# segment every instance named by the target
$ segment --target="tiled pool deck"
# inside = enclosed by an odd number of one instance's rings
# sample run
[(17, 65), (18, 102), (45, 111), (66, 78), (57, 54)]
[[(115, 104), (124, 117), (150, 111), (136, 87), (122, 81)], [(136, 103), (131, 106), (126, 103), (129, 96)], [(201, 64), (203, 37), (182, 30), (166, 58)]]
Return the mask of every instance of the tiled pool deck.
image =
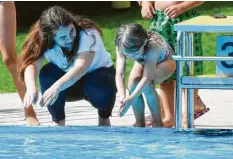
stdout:
[[(200, 95), (203, 99), (203, 100), (210, 109), (210, 111), (196, 120), (195, 121), (195, 127), (208, 128), (229, 128), (233, 129), (233, 91), (229, 90), (200, 90)], [(0, 125), (28, 125), (24, 119), (23, 107), (21, 101), (16, 93), (8, 93), (6, 94), (0, 94)], [(66, 120), (67, 125), (93, 126), (97, 125), (97, 110), (92, 107), (87, 101), (81, 100), (83, 101), (71, 102), (66, 104)], [(118, 97), (116, 102), (111, 119), (112, 126), (132, 126), (135, 119), (131, 108), (126, 114), (123, 118), (117, 117), (118, 105)], [(45, 126), (51, 124), (51, 117), (46, 108), (34, 107), (41, 124)], [(146, 114), (150, 114), (148, 108), (146, 108)]]

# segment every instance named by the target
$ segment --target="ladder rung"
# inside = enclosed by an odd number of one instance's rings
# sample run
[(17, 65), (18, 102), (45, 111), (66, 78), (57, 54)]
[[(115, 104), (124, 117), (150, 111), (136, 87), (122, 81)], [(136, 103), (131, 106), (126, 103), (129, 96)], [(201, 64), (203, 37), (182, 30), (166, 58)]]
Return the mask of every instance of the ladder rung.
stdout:
[(198, 56), (185, 56), (183, 57), (179, 55), (174, 55), (171, 57), (173, 60), (180, 61), (233, 61), (233, 57), (219, 56), (215, 57), (213, 56), (204, 56), (206, 57)]
[(220, 89), (233, 90), (233, 85), (201, 85), (195, 84), (191, 85), (187, 84), (181, 84), (181, 88), (192, 89)]
[(187, 76), (183, 76), (185, 77), (181, 77), (181, 82), (182, 84), (191, 85), (196, 85), (194, 84), (199, 85), (232, 85), (233, 87), (233, 77), (217, 77), (219, 76), (211, 77), (207, 77), (209, 76), (203, 77)]

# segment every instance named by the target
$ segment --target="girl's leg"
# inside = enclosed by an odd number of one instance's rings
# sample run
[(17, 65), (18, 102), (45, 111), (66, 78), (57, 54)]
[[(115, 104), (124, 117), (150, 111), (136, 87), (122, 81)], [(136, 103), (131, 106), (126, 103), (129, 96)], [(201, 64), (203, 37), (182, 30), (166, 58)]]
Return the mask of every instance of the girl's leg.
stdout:
[[(158, 125), (163, 125), (157, 123), (161, 123), (160, 106), (159, 97), (152, 84), (151, 84), (143, 90), (143, 94), (144, 93), (147, 100), (148, 105), (152, 114), (152, 124), (153, 126)], [(167, 79), (174, 72), (176, 67), (175, 62), (175, 61), (168, 59), (158, 64), (155, 69), (155, 73), (154, 82), (156, 83), (160, 83)], [(132, 92), (136, 87), (137, 83), (140, 81), (143, 69), (143, 66), (137, 63), (135, 63), (133, 68), (130, 74), (129, 83), (129, 87)], [(142, 121), (145, 126), (144, 111), (144, 105), (143, 98), (141, 97), (137, 99), (137, 100), (133, 102), (133, 106), (136, 118), (136, 121)], [(164, 109), (164, 113), (168, 111), (166, 107)]]
[[(19, 80), (17, 70), (17, 65), (16, 44), (16, 14), (14, 2), (10, 1), (5, 1), (0, 4), (0, 52), (2, 53), (3, 61), (9, 71), (10, 72), (19, 95), (22, 101), (24, 97), (26, 90), (25, 84)], [(26, 109), (25, 107), (25, 116), (28, 123), (28, 124), (33, 125), (39, 125), (39, 122), (34, 111), (32, 106), (31, 106)]]
[(99, 121), (99, 126), (111, 126), (109, 118), (111, 116), (112, 110), (114, 106), (116, 97), (116, 90), (117, 92), (115, 81), (115, 69), (113, 66), (109, 68), (101, 68), (89, 73), (83, 77), (84, 83), (84, 95), (85, 99), (91, 103), (94, 107), (98, 109)]
[[(205, 105), (200, 97), (199, 97), (198, 93), (198, 89), (194, 89), (194, 113), (198, 113), (206, 109), (206, 105)], [(183, 128), (187, 128), (187, 107), (184, 107), (183, 105), (182, 121), (182, 126)]]
[[(160, 88), (160, 95), (163, 106), (165, 118), (163, 118), (163, 123), (165, 127), (172, 127), (175, 125), (174, 114), (174, 110), (175, 106), (174, 104), (175, 96), (174, 98), (175, 90), (175, 86), (176, 82), (174, 81), (171, 81), (167, 82), (161, 83)], [(194, 102), (195, 108), (194, 106), (195, 113), (202, 111), (206, 108), (204, 103), (203, 103), (201, 98), (198, 95), (198, 89), (194, 89)], [(182, 122), (183, 127), (187, 127), (187, 113), (183, 113), (183, 117)], [(185, 110), (182, 111), (185, 112)]]
[[(164, 111), (165, 117), (163, 120), (164, 126), (166, 127), (170, 127), (174, 126), (174, 102), (175, 82), (173, 81), (169, 81), (171, 82), (162, 83), (160, 89), (160, 94), (163, 104)], [(194, 96), (195, 112), (198, 110), (195, 108), (200, 108), (200, 106), (199, 106), (201, 103), (204, 104), (198, 95), (198, 91), (196, 88), (194, 92)], [(183, 108), (183, 116), (182, 123), (183, 127), (187, 127), (187, 116), (186, 109)], [(156, 67), (159, 68), (159, 65)], [(161, 68), (161, 70), (165, 70), (163, 69)], [(159, 74), (159, 71), (158, 73), (155, 74)], [(165, 63), (160, 63), (163, 64)], [(198, 100), (199, 97), (199, 102)]]
[(154, 127), (163, 126), (161, 118), (160, 103), (160, 99), (157, 92), (154, 87), (154, 84), (152, 83), (150, 84), (145, 88), (144, 88), (143, 92), (147, 101), (148, 106), (150, 110), (152, 118), (152, 127)]
[[(165, 82), (160, 84), (160, 89), (159, 94), (160, 98), (161, 114), (163, 120), (162, 120), (164, 128), (165, 127), (173, 127), (175, 123), (174, 118), (174, 101), (175, 85), (175, 81), (168, 81), (170, 82)], [(152, 121), (152, 117), (150, 116), (148, 116), (147, 119), (147, 125), (151, 125)]]
[[(203, 56), (202, 41), (201, 34), (199, 33), (195, 33), (193, 36), (193, 49), (194, 47), (193, 52), (194, 56)], [(202, 100), (199, 96), (198, 93), (198, 89), (194, 89), (194, 109), (196, 113), (200, 112), (206, 109), (206, 105), (204, 104)], [(197, 75), (202, 75), (203, 73), (203, 62), (201, 61), (195, 61), (194, 64), (195, 68), (194, 66), (194, 74)]]
[(160, 94), (159, 92), (161, 99), (164, 111), (164, 116), (163, 121), (164, 127), (173, 127), (175, 123), (174, 120), (174, 102), (175, 82), (173, 81), (168, 81), (170, 82), (161, 83), (160, 86)]
[[(132, 102), (132, 107), (135, 115), (136, 121), (135, 126), (138, 127), (145, 127), (145, 119), (144, 112), (145, 106), (144, 102), (143, 97), (141, 94), (139, 97)], [(143, 66), (140, 64), (136, 62), (135, 62), (133, 67), (130, 73), (128, 81), (129, 93), (132, 93), (133, 91), (136, 87), (141, 78), (143, 70)]]
[(206, 105), (205, 104), (202, 100), (198, 93), (199, 90), (198, 89), (194, 89), (194, 109), (195, 113), (201, 112), (202, 111), (206, 109)]
[[(160, 63), (156, 66), (155, 73), (154, 82), (158, 84), (163, 82), (164, 81), (172, 75), (176, 68), (176, 66), (175, 61), (168, 59)], [(164, 125), (165, 127), (169, 127), (170, 126), (168, 122), (166, 117), (172, 116), (172, 115), (174, 111), (174, 101), (165, 100), (162, 98), (166, 97), (166, 98), (172, 95), (173, 95), (173, 97), (170, 99), (174, 99), (174, 94), (173, 92), (163, 92), (163, 85), (161, 90), (160, 95), (162, 99), (163, 104), (162, 104), (163, 106), (165, 117), (163, 120)], [(174, 92), (174, 85), (173, 88), (170, 84), (170, 90), (172, 91), (172, 88)], [(172, 105), (172, 107), (168, 107), (168, 105)], [(167, 102), (169, 103), (165, 103), (165, 101)]]
[[(49, 88), (60, 78), (66, 73), (62, 71), (62, 70), (53, 64), (51, 63), (47, 63), (41, 70), (39, 76), (40, 85), (42, 94)], [(48, 106), (48, 109), (50, 113), (52, 116), (52, 121), (53, 121), (55, 125), (64, 126), (65, 124), (65, 109), (64, 111), (65, 103), (65, 92), (63, 91), (61, 92), (60, 92), (58, 97), (54, 103), (54, 104)]]

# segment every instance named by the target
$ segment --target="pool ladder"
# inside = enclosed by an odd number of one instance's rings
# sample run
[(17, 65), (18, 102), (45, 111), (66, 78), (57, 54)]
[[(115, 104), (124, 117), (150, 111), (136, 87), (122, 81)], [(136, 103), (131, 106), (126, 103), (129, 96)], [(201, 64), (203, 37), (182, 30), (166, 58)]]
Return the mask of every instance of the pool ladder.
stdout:
[[(193, 56), (193, 33), (182, 32), (178, 31), (177, 34), (177, 40), (176, 55), (172, 55), (172, 59), (176, 61), (176, 86), (175, 101), (176, 99), (175, 106), (175, 118), (176, 122), (175, 126), (178, 131), (182, 128), (181, 122), (182, 120), (182, 96), (183, 98), (182, 91), (183, 89), (188, 90), (184, 94), (185, 102), (187, 109), (187, 128), (194, 128), (194, 89), (233, 89), (233, 77), (217, 77), (219, 76), (211, 77), (195, 77), (193, 73), (193, 68), (194, 70), (193, 63), (195, 61), (233, 61), (233, 57), (223, 57), (217, 56), (219, 57), (203, 56)], [(187, 76), (183, 76), (183, 61), (185, 61), (187, 70)], [(186, 53), (187, 51), (187, 57)]]

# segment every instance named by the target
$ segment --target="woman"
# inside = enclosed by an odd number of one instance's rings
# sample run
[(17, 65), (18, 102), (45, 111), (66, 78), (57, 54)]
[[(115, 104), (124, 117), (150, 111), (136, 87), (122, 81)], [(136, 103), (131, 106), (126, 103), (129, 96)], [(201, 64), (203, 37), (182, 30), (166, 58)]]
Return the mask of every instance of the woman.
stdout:
[[(0, 51), (2, 55), (3, 62), (6, 66), (9, 71), (10, 72), (19, 95), (21, 99), (22, 101), (23, 99), (26, 91), (25, 84), (18, 79), (17, 67), (17, 63), (16, 46), (16, 12), (14, 2), (10, 1), (3, 1), (1, 2), (0, 3)], [(33, 109), (32, 105), (28, 105), (28, 107), (24, 108), (26, 121), (27, 121), (29, 125), (39, 125), (39, 122)]]
[[(43, 107), (47, 106), (52, 118), (53, 123), (61, 126), (65, 125), (65, 101), (84, 99), (88, 100), (94, 107), (98, 109), (99, 119), (99, 125), (105, 126), (109, 126), (110, 122), (109, 118), (111, 114), (115, 101), (116, 93), (115, 78), (114, 80), (115, 70), (111, 57), (104, 47), (102, 40), (100, 36), (102, 32), (100, 28), (92, 21), (90, 19), (79, 16), (75, 17), (71, 13), (60, 7), (54, 6), (44, 11), (39, 19), (32, 28), (23, 46), (22, 53), (19, 60), (19, 70), (21, 78), (26, 82), (27, 92), (24, 99), (24, 105), (27, 106), (37, 101), (36, 77), (39, 71), (40, 71), (39, 78), (42, 97), (39, 101), (39, 104)], [(49, 62), (40, 70), (40, 66), (45, 57)]]

